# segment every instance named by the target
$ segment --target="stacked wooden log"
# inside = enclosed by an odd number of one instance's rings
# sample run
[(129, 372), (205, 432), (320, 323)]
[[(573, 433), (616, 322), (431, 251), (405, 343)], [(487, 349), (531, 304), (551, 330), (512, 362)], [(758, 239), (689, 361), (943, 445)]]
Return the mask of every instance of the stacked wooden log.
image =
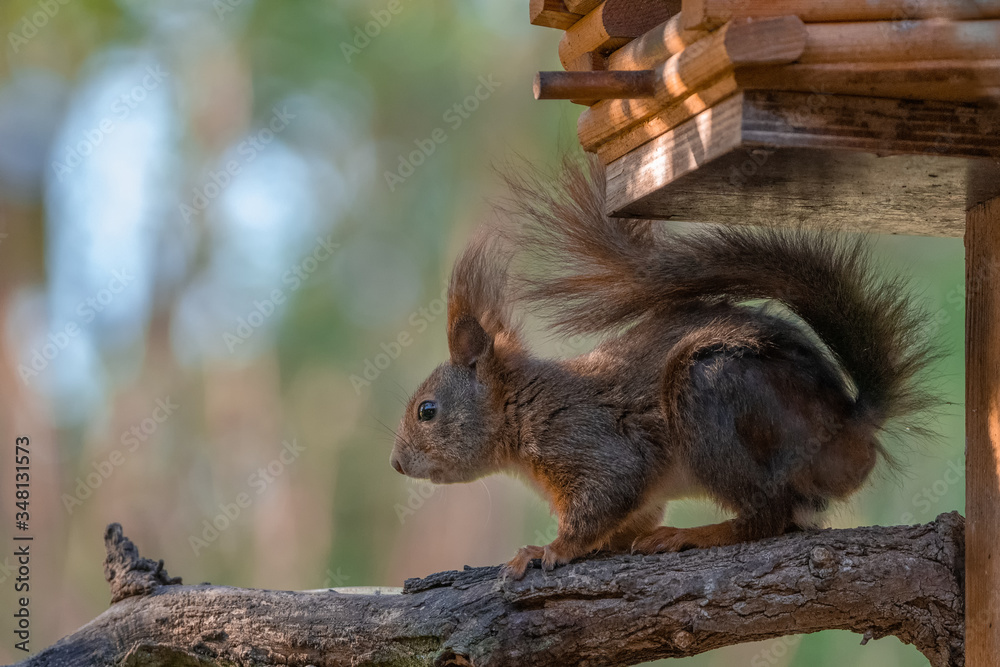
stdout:
[(588, 106), (579, 118), (578, 133), (582, 146), (609, 163), (741, 91), (754, 89), (901, 99), (975, 102), (987, 99), (1000, 100), (1000, 0), (602, 0), (530, 0), (531, 23), (566, 30), (558, 49), (565, 72), (540, 72), (535, 81), (535, 97), (541, 99), (569, 99)]

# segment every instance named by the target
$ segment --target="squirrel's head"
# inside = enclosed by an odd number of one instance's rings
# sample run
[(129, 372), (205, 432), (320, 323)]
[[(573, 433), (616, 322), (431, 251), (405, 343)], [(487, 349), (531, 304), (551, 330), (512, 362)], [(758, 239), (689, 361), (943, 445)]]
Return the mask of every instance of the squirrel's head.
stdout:
[(390, 462), (397, 471), (410, 477), (430, 480), (435, 483), (469, 482), (494, 471), (497, 466), (498, 425), (491, 409), (494, 401), (492, 383), (481, 375), (494, 352), (492, 340), (475, 319), (470, 317), (462, 319), (450, 334), (451, 360), (437, 367), (410, 398), (398, 430)]
[(487, 237), (480, 237), (469, 246), (456, 263), (449, 288), (448, 309), (448, 342), (451, 360), (438, 366), (410, 398), (398, 430), (390, 462), (398, 472), (411, 477), (428, 479), (436, 483), (468, 482), (497, 470), (500, 463), (499, 439), (502, 410), (497, 405), (500, 379), (510, 353), (519, 348), (517, 332), (511, 327), (505, 302), (506, 258)]

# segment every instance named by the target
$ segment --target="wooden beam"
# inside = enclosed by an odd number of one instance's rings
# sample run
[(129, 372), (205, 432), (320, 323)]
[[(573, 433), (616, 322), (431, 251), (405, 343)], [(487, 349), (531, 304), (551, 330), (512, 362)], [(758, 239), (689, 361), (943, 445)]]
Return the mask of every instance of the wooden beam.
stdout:
[(657, 66), (695, 42), (707, 36), (707, 31), (696, 30), (690, 31), (681, 28), (681, 14), (676, 14), (669, 19), (643, 34), (611, 54), (608, 58), (610, 70), (632, 70), (647, 69)]
[[(918, 99), (969, 101), (996, 97), (1000, 82), (999, 61), (986, 59), (1000, 59), (1000, 20), (949, 22), (920, 20), (901, 22), (880, 21), (805, 25), (807, 42), (797, 64), (779, 70), (772, 68), (754, 68), (739, 77), (740, 86), (756, 89), (791, 90)], [(643, 69), (674, 56), (706, 32), (681, 30), (680, 16), (676, 15), (607, 56), (606, 68), (614, 70)], [(571, 70), (600, 69), (605, 64), (594, 65), (594, 61), (604, 59), (599, 51), (582, 53), (566, 67)], [(624, 145), (633, 144), (642, 136), (650, 138), (663, 129), (663, 123), (639, 121), (632, 126), (643, 125)], [(677, 99), (669, 100), (655, 113), (676, 118), (679, 102), (691, 97), (690, 91)], [(607, 3), (591, 16), (597, 17), (609, 7)], [(588, 150), (596, 150), (597, 145), (584, 144)], [(590, 105), (596, 100), (574, 100)], [(883, 65), (899, 61), (899, 66)], [(844, 63), (843, 67), (826, 65)]]
[(564, 68), (582, 54), (590, 51), (607, 52), (621, 47), (680, 11), (680, 0), (606, 0), (567, 30), (559, 45), (559, 56)]
[(967, 21), (915, 20), (911, 21), (882, 21), (806, 24), (807, 40), (805, 49), (798, 62), (803, 63), (927, 61), (932, 60), (987, 60), (1000, 58), (1000, 20)]
[(549, 99), (571, 100), (628, 99), (650, 97), (654, 94), (654, 70), (640, 70), (638, 71), (613, 71), (563, 72), (558, 71), (540, 72), (536, 75), (533, 86), (534, 97), (538, 100)]
[(917, 100), (934, 100), (968, 102), (999, 98), (997, 93), (1000, 88), (1000, 59), (979, 61), (928, 61), (893, 63), (833, 63), (795, 64), (772, 67), (747, 67), (736, 72), (737, 81), (741, 88), (755, 89), (812, 92), (818, 94), (839, 94)]
[(578, 121), (578, 137), (585, 150), (592, 151), (612, 137), (648, 118), (721, 76), (738, 65), (789, 63), (799, 58), (805, 46), (806, 34), (804, 24), (794, 16), (752, 21), (735, 21), (681, 51), (656, 69), (656, 89), (654, 98), (634, 100), (605, 100), (584, 111)]
[(700, 113), (710, 108), (736, 92), (738, 88), (735, 76), (729, 74), (669, 106), (653, 116), (601, 145), (596, 151), (604, 164), (608, 164), (649, 141), (663, 134)]
[(579, 14), (584, 15), (595, 9), (600, 4), (601, 0), (565, 0), (565, 3), (569, 11)]
[(968, 211), (965, 239), (966, 251), (966, 501), (966, 664), (970, 667), (987, 667), (995, 664), (1000, 651), (1000, 512), (1000, 196), (975, 206)]
[(789, 15), (796, 15), (806, 22), (826, 22), (944, 18), (967, 20), (1000, 18), (1000, 0), (754, 0), (683, 0), (682, 25), (684, 29), (713, 29), (737, 17), (760, 18)]
[(1000, 111), (971, 104), (924, 102), (815, 94), (741, 91), (607, 165), (607, 213), (625, 217), (755, 224), (831, 224), (882, 233), (960, 236), (965, 229), (966, 194), (971, 164), (992, 165), (1000, 156)]
[(529, 7), (530, 24), (566, 30), (572, 26), (582, 18), (581, 14), (574, 13), (568, 10), (563, 0), (530, 0)]
[[(888, 21), (806, 24), (807, 43), (799, 62), (914, 61), (961, 59), (984, 60), (998, 57), (990, 54), (1000, 51), (1000, 20), (945, 22), (929, 21)], [(675, 15), (608, 56), (609, 69), (618, 70), (647, 69), (661, 63), (708, 34), (702, 30), (684, 30), (680, 15)]]

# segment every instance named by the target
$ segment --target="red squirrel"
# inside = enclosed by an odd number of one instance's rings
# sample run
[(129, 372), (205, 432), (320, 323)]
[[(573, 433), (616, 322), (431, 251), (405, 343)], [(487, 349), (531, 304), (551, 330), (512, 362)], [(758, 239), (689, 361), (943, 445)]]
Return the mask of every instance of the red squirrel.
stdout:
[[(899, 281), (877, 275), (865, 237), (797, 229), (704, 226), (684, 232), (653, 221), (609, 218), (605, 213), (603, 170), (569, 160), (552, 182), (534, 173), (510, 176), (509, 208), (519, 225), (478, 236), (456, 260), (448, 289), (447, 339), (451, 358), (436, 368), (408, 400), (390, 461), (399, 473), (440, 483), (468, 482), (498, 471), (525, 476), (546, 497), (558, 519), (558, 537), (548, 545), (524, 546), (506, 565), (506, 574), (521, 579), (534, 558), (547, 570), (598, 550), (647, 554), (735, 544), (813, 526), (819, 512), (859, 490), (880, 458), (890, 458), (879, 439), (888, 421), (920, 412), (935, 403), (921, 378), (933, 356), (920, 331), (923, 315)], [(571, 359), (544, 359), (530, 355), (514, 315), (515, 305), (544, 316), (559, 334), (600, 336), (594, 350)], [(728, 521), (692, 529), (660, 526), (667, 500), (706, 496), (734, 516)], [(515, 273), (512, 260), (522, 256), (528, 268)]]

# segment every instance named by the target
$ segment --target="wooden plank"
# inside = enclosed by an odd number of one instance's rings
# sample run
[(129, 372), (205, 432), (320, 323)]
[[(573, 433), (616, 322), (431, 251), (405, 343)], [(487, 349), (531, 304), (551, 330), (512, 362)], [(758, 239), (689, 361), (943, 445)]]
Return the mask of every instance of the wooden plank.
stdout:
[(742, 143), (743, 94), (737, 94), (705, 111), (637, 150), (608, 165), (607, 170), (607, 210), (610, 215), (629, 217), (634, 216), (634, 204), (703, 165), (738, 148)]
[(721, 78), (670, 106), (632, 128), (601, 145), (596, 151), (604, 164), (608, 164), (645, 143), (661, 135), (725, 99), (738, 90), (736, 78), (730, 74)]
[(707, 31), (698, 30), (690, 31), (681, 28), (681, 14), (675, 14), (671, 18), (648, 31), (612, 53), (608, 58), (610, 70), (636, 70), (653, 68), (680, 52), (688, 46), (708, 35)]
[(683, 0), (682, 25), (683, 29), (713, 29), (732, 19), (741, 17), (760, 18), (789, 15), (797, 15), (806, 23), (941, 18), (968, 20), (1000, 18), (1000, 0), (754, 0)]
[(565, 3), (569, 11), (577, 14), (584, 15), (595, 9), (600, 4), (601, 0), (565, 0)]
[(919, 102), (861, 97), (764, 91), (748, 91), (744, 117), (744, 140), (748, 144), (859, 150), (880, 155), (947, 155), (970, 158), (1000, 158), (1000, 108), (970, 104)]
[(889, 62), (943, 60), (987, 60), (1000, 58), (1000, 20), (968, 21), (914, 20), (910, 21), (883, 21), (806, 24), (807, 40), (805, 49), (798, 63), (868, 62)]
[(582, 54), (591, 51), (608, 52), (623, 46), (680, 11), (680, 0), (606, 0), (567, 30), (559, 45), (559, 57), (565, 68)]
[(582, 18), (581, 14), (574, 13), (568, 10), (563, 0), (529, 0), (529, 15), (531, 24), (538, 26), (550, 27), (564, 30), (569, 28)]
[(993, 665), (1000, 654), (1000, 520), (1000, 198), (995, 198), (969, 209), (965, 236), (966, 256), (966, 567), (966, 664), (970, 667), (985, 667)]
[(968, 102), (998, 98), (996, 93), (1000, 87), (1000, 60), (983, 61), (930, 61), (895, 63), (870, 63), (794, 64), (777, 67), (748, 67), (737, 71), (737, 82), (743, 88), (867, 96), (919, 100), (935, 100)]
[(769, 150), (744, 148), (732, 151), (664, 188), (663, 194), (640, 201), (619, 213), (623, 217), (679, 220), (700, 222), (759, 225), (773, 224), (829, 226), (883, 234), (923, 235), (961, 237), (965, 227), (962, 191), (968, 160), (953, 157), (901, 156), (878, 157), (872, 154), (843, 150), (822, 150), (787, 148)]
[(533, 85), (533, 92), (536, 100), (551, 99), (569, 100), (612, 99), (628, 99), (651, 97), (654, 93), (654, 73), (651, 69), (637, 71), (606, 71), (572, 72), (550, 71), (537, 73)]
[(1000, 111), (971, 104), (921, 102), (796, 93), (747, 91), (738, 93), (607, 165), (607, 212), (617, 216), (751, 224), (767, 222), (851, 225), (877, 232), (956, 236), (962, 234), (970, 164), (990, 164), (1000, 156)]
[(733, 21), (704, 39), (689, 46), (657, 68), (655, 97), (650, 99), (628, 100), (605, 100), (584, 111), (578, 121), (578, 137), (585, 150), (592, 151), (609, 139), (657, 113), (731, 70), (737, 65), (787, 63), (795, 61), (801, 54), (805, 44), (805, 27), (798, 18), (791, 16), (755, 21)]

